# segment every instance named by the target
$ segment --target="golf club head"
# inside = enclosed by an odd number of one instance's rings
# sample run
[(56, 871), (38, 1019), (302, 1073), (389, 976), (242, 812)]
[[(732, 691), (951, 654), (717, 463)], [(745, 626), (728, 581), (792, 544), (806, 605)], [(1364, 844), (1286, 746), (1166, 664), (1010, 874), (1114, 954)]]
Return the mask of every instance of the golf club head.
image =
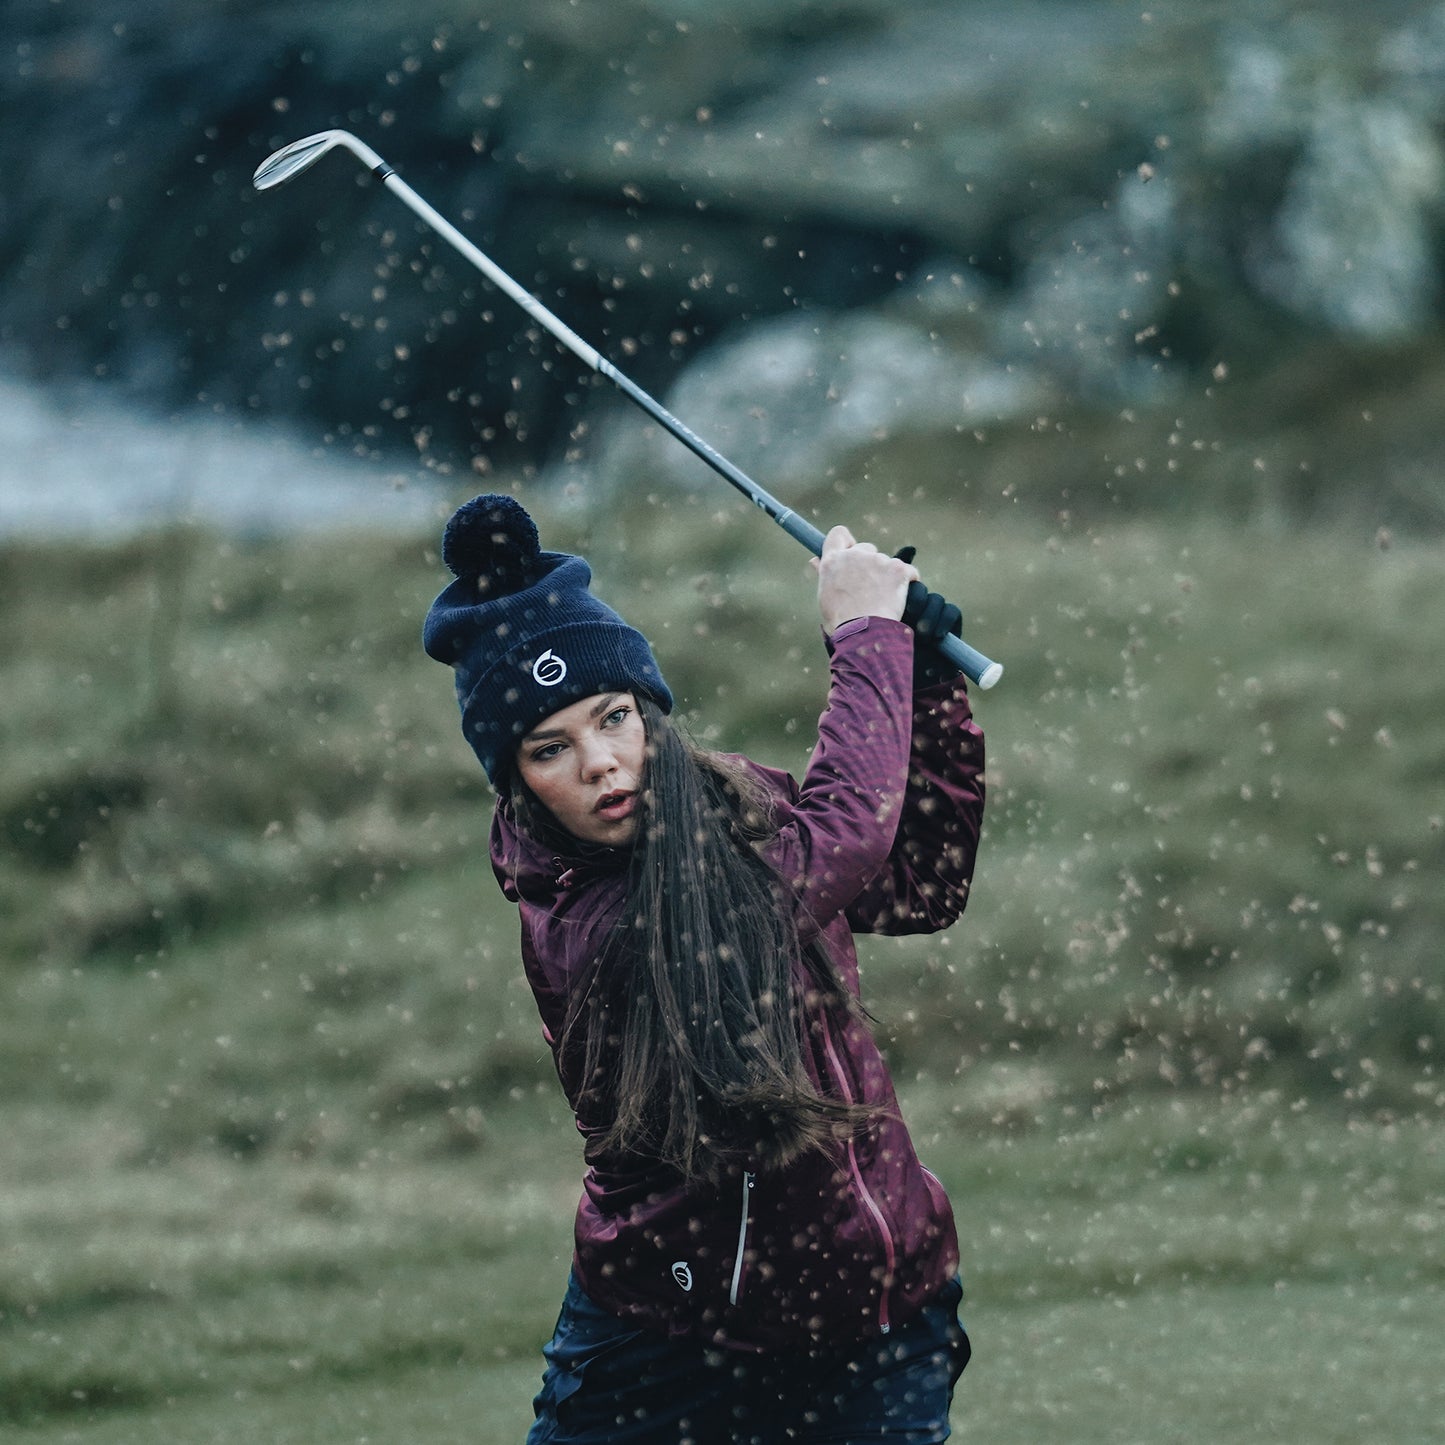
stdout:
[(253, 184), (257, 190), (267, 190), (281, 185), (307, 169), (328, 152), (339, 146), (349, 149), (374, 171), (383, 168), (384, 164), (378, 155), (346, 131), (333, 129), (317, 133), (286, 145), (265, 159), (257, 168), (253, 176)]

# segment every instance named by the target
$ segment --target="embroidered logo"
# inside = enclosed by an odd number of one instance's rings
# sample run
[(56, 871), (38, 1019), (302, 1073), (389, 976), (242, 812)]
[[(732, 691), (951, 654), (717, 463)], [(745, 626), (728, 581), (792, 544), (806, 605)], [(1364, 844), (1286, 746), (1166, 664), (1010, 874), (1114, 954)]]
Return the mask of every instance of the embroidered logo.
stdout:
[(677, 1261), (671, 1267), (672, 1276), (677, 1284), (686, 1292), (690, 1292), (693, 1287), (693, 1277), (689, 1265), (684, 1261)]
[(542, 686), (549, 687), (560, 684), (567, 676), (567, 664), (550, 649), (548, 649), (533, 663), (532, 674), (536, 682)]

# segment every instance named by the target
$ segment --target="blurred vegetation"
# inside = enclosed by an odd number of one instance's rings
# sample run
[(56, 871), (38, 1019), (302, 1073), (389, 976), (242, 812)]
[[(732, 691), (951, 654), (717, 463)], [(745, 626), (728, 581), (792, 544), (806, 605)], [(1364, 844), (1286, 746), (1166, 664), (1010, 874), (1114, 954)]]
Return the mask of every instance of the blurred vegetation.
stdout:
[[(396, 1434), (400, 1400), (423, 1388), (443, 1440), (478, 1402), (516, 1439), (565, 1263), (578, 1166), (571, 1128), (515, 957), (515, 918), (495, 889), (484, 855), (490, 796), (457, 728), (449, 675), (419, 652), (419, 620), (443, 577), (431, 538), (344, 537), (252, 545), (182, 530), (110, 546), (12, 546), (0, 560), (0, 969), (0, 1051), (10, 1244), (0, 1264), (1, 1399), (10, 1422), (90, 1422), (110, 1440), (143, 1439), (174, 1411), (183, 1437), (228, 1401), (290, 1399), (267, 1438), (356, 1439), (362, 1409)], [(1303, 535), (1136, 518), (1107, 529), (1000, 513), (971, 531), (930, 497), (829, 492), (816, 501), (889, 545), (922, 539), (935, 583), (967, 601), (970, 635), (1007, 664), (1004, 683), (975, 701), (991, 740), (989, 814), (974, 899), (962, 925), (940, 938), (866, 944), (867, 989), (922, 1148), (959, 1200), (974, 1307), (998, 1355), (965, 1410), (1022, 1441), (1042, 1418), (1008, 1398), (1035, 1374), (1039, 1329), (1115, 1335), (1117, 1304), (1138, 1305), (1139, 1364), (1157, 1358), (1161, 1308), (1182, 1288), (1225, 1350), (1225, 1318), (1264, 1308), (1256, 1289), (1323, 1290), (1273, 1346), (1277, 1365), (1359, 1286), (1385, 1290), (1405, 1310), (1377, 1321), (1402, 1371), (1428, 1371), (1440, 1283), (1429, 1189), (1439, 1164), (1442, 890), (1441, 560), (1433, 546), (1357, 532)], [(805, 559), (741, 503), (661, 493), (623, 509), (534, 500), (548, 545), (587, 551), (602, 595), (620, 600), (654, 642), (690, 726), (704, 740), (803, 768), (826, 680)], [(1095, 1373), (1065, 1410), (1078, 1439), (1118, 1439)], [(1404, 1439), (1427, 1436), (1393, 1391), (1359, 1406)], [(1370, 1371), (1338, 1341), (1350, 1381)], [(1215, 1374), (1188, 1388), (1227, 1399)], [(1283, 1419), (1258, 1386), (1257, 1418)], [(1119, 1390), (1154, 1388), (1126, 1369)], [(945, 559), (936, 538), (969, 539)]]
[[(162, 1169), (117, 1168), (112, 1116), (94, 1107), (58, 1151), (53, 1117), (35, 1117), (13, 1133), (6, 1164), (23, 1182), (5, 1194), (9, 1250), (0, 1259), (0, 1300), (6, 1312), (0, 1393), (7, 1439), (111, 1445), (250, 1439), (294, 1445), (397, 1440), (513, 1445), (523, 1436), (566, 1269), (576, 1160), (555, 1145), (564, 1124), (526, 1103), (499, 1103), (490, 1114), (493, 1152), (471, 1167), (413, 1159), (404, 1170), (372, 1156), (345, 1171), (265, 1156), (230, 1167), (212, 1155)], [(974, 1360), (955, 1400), (955, 1426), (1012, 1445), (1063, 1434), (1082, 1445), (1169, 1440), (1428, 1442), (1435, 1437), (1439, 1334), (1445, 1311), (1438, 1249), (1439, 1130), (1415, 1122), (1345, 1127), (1321, 1115), (1182, 1099), (1131, 1104), (1067, 1131), (978, 1131), (955, 1117), (946, 1088), (908, 1091), (916, 1132), (960, 1208)]]
[[(1367, 1112), (1433, 1110), (1441, 1104), (1439, 939), (1445, 931), (1441, 677), (1431, 659), (1445, 620), (1439, 554), (1424, 545), (1320, 536), (1289, 542), (1201, 523), (1167, 530), (1141, 522), (1110, 531), (997, 525), (932, 574), (969, 600), (970, 631), (1008, 666), (1005, 683), (977, 703), (992, 741), (990, 802), (977, 898), (958, 937), (871, 946), (875, 990), (904, 1069), (978, 1080), (1030, 1058), (1074, 1104), (1140, 1088), (1271, 1085)], [(3, 567), (2, 945), (27, 1005), (100, 1032), (45, 1063), (54, 1042), (12, 1013), (5, 1082), (14, 1097), (109, 1090), (107, 1058), (149, 1032), (174, 1055), (175, 1031), (143, 1027), (152, 1010), (181, 1028), (190, 1009), (224, 1014), (167, 1081), (176, 1102), (142, 1110), (155, 1148), (232, 1139), (238, 1148), (323, 1147), (313, 1107), (278, 1108), (274, 1092), (305, 1056), (308, 1088), (351, 1098), (332, 1129), (443, 1116), (464, 1143), (468, 1112), (514, 1075), (541, 1085), (551, 1073), (526, 1018), (481, 1036), (468, 993), (496, 1001), (513, 964), (513, 925), (484, 864), (489, 795), (457, 732), (448, 674), (419, 652), (418, 624), (441, 573), (424, 542), (349, 538), (252, 546), (182, 532), (105, 548), (12, 550)], [(825, 681), (805, 570), (749, 508), (681, 498), (592, 520), (544, 516), (550, 543), (594, 557), (602, 595), (625, 593), (702, 738), (802, 769)], [(857, 523), (888, 546), (940, 533), (928, 501), (894, 498)]]

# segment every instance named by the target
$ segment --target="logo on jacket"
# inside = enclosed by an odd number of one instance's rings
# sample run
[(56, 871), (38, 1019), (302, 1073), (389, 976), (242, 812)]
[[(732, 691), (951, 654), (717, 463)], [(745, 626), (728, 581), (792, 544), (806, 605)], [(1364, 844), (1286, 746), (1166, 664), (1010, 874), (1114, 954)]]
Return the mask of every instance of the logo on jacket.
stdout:
[(567, 664), (550, 649), (548, 649), (533, 663), (532, 672), (535, 681), (542, 686), (547, 687), (555, 686), (563, 681), (567, 674)]
[(677, 1261), (671, 1267), (671, 1273), (676, 1283), (686, 1292), (690, 1292), (693, 1287), (693, 1277), (689, 1265), (684, 1261)]

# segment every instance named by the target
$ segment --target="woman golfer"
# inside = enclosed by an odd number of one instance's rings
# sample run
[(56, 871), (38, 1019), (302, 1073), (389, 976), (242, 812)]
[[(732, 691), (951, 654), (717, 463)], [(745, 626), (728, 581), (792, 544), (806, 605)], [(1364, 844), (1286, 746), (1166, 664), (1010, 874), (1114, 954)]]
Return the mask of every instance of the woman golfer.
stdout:
[(957, 612), (924, 589), (911, 565), (833, 529), (815, 566), (832, 682), (804, 778), (696, 747), (668, 721), (673, 699), (644, 638), (592, 595), (583, 558), (542, 551), (530, 516), (509, 496), (481, 496), (460, 509), (447, 526), (442, 555), (457, 579), (436, 599), (425, 625), (426, 651), (455, 670), (464, 733), (500, 796), (490, 837), (494, 874), (520, 913), (522, 959), (586, 1153), (572, 1267), (528, 1441), (652, 1445), (945, 1440), (951, 1392), (970, 1352), (958, 1315), (958, 1248), (950, 1205), (938, 1181), (921, 1166), (861, 1004), (853, 934), (935, 932), (955, 922), (967, 900), (983, 805), (983, 744), (960, 677), (900, 619), (957, 631)]

